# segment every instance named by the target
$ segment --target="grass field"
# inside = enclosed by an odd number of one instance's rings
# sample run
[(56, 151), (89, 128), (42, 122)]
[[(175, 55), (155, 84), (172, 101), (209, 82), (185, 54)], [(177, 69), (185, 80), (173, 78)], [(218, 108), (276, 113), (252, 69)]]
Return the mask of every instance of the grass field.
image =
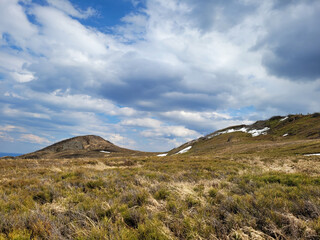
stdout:
[(188, 153), (164, 158), (147, 156), (129, 157), (114, 157), (95, 159), (64, 159), (30, 160), (22, 159), (0, 160), (0, 239), (184, 239), (320, 239), (320, 157), (316, 156), (308, 157), (300, 155), (284, 155), (276, 158), (273, 154), (243, 154), (225, 157), (212, 155), (194, 156)]

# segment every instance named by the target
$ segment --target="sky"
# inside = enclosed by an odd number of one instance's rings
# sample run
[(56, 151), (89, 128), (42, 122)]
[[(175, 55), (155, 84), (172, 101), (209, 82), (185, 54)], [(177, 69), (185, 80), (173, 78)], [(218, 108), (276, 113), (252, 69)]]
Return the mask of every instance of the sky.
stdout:
[(0, 0), (0, 152), (28, 153), (64, 139), (80, 135), (98, 135), (120, 146), (145, 151), (167, 151), (183, 143), (231, 125), (247, 124), (274, 116), (301, 113), (306, 114), (320, 111), (320, 1), (316, 0), (182, 0)]

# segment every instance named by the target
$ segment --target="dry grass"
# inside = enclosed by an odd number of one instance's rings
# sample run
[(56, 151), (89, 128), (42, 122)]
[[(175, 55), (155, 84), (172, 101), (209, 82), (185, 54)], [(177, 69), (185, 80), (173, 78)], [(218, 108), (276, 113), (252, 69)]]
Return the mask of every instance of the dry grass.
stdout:
[(320, 239), (320, 157), (309, 157), (289, 155), (278, 158), (271, 154), (246, 154), (228, 156), (192, 156), (184, 155), (160, 158), (151, 156), (115, 157), (96, 159), (76, 159), (0, 160), (0, 239), (217, 239)]

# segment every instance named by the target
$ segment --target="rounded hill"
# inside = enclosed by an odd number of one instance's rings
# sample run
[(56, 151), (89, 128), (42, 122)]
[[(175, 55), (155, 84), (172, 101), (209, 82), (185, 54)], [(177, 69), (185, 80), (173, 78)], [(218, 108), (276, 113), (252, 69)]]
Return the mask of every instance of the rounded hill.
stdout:
[(132, 153), (136, 153), (139, 151), (136, 151), (120, 147), (106, 140), (99, 136), (91, 135), (87, 135), (85, 136), (81, 136), (75, 137), (61, 141), (35, 152), (19, 156), (19, 158), (65, 158), (88, 157), (101, 157), (107, 154), (118, 153), (128, 154)]

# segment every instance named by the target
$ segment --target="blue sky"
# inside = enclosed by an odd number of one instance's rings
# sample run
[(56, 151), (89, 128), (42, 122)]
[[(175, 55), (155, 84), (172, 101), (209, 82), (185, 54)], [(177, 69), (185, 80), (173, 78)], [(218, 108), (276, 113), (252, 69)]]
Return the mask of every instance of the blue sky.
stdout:
[(320, 106), (320, 30), (319, 26), (320, 2), (313, 0), (269, 1), (247, 0), (184, 0), (97, 0), (93, 1), (45, 0), (0, 0), (0, 152), (13, 152), (24, 153), (33, 151), (60, 140), (79, 135), (96, 134), (118, 145), (139, 150), (166, 151), (185, 142), (227, 126), (247, 123), (277, 115), (319, 112)]

